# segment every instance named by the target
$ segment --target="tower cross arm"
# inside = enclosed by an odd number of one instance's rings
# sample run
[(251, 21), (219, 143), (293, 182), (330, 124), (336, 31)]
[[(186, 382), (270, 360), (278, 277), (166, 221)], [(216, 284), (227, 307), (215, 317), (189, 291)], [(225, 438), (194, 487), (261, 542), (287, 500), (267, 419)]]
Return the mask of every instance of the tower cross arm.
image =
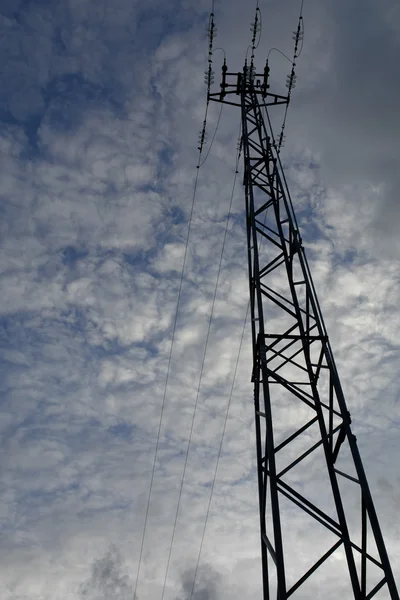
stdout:
[[(290, 94), (285, 95), (269, 92), (269, 67), (267, 61), (263, 73), (258, 73), (254, 71), (252, 66), (248, 67), (246, 63), (241, 71), (235, 72), (228, 72), (225, 60), (222, 69), (222, 77), (220, 85), (220, 92), (208, 93), (208, 99), (216, 101), (223, 102), (226, 95), (233, 94), (240, 96), (244, 93), (252, 93), (262, 97), (263, 101), (262, 106), (268, 106), (278, 104), (289, 104), (290, 98)], [(235, 105), (241, 106), (239, 101)], [(225, 103), (233, 103), (226, 100)]]

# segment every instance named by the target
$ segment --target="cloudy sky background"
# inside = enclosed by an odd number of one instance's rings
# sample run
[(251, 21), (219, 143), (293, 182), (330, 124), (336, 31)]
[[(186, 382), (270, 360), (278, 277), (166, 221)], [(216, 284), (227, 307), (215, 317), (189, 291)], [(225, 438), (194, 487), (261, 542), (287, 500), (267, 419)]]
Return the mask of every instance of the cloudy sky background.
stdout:
[[(142, 3), (124, 0), (28, 1), (2, 0), (0, 10), (1, 289), (1, 556), (0, 595), (5, 600), (133, 599), (144, 522), (162, 405), (197, 163), (197, 140), (204, 114), (209, 0)], [(400, 8), (394, 0), (304, 1), (305, 38), (286, 130), (287, 140), (282, 155), (312, 270), (396, 578), (400, 578), (399, 359), (399, 168), (398, 59), (400, 48)], [(189, 598), (247, 306), (247, 283), (241, 167), (236, 183), (200, 389), (199, 377), (234, 179), (239, 110), (226, 107), (208, 159), (200, 170), (186, 262), (137, 593), (139, 600), (160, 600), (195, 402), (197, 407), (164, 599)], [(194, 595), (195, 599), (261, 597), (249, 331), (246, 327)], [(217, 46), (223, 46), (231, 70), (242, 68), (255, 7), (238, 0), (216, 0)], [(268, 49), (275, 47), (290, 55), (301, 1), (260, 1), (264, 27), (255, 63), (262, 69)], [(291, 65), (275, 51), (269, 56), (273, 80), (281, 91)], [(207, 139), (212, 137), (220, 107), (210, 106)], [(217, 86), (222, 52), (214, 53)]]

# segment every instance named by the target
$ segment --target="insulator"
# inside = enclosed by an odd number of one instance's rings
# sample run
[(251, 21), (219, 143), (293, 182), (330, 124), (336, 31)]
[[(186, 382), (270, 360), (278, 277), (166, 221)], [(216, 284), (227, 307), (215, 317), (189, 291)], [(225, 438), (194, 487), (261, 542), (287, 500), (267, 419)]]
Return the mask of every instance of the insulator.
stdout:
[(206, 34), (209, 39), (212, 37), (214, 39), (217, 35), (217, 29), (214, 25), (214, 27), (212, 27), (211, 26), (207, 28), (206, 33)]
[(215, 72), (212, 70), (206, 70), (204, 73), (204, 82), (207, 84), (213, 84), (215, 79)]
[(251, 24), (250, 31), (253, 33), (257, 33), (261, 30), (261, 26), (259, 22), (252, 22)]
[(245, 72), (246, 76), (246, 81), (249, 82), (254, 80), (254, 78), (256, 70), (254, 64), (251, 64), (250, 67), (247, 68)]
[(289, 75), (288, 75), (286, 79), (286, 87), (289, 88), (294, 88), (296, 84), (297, 76), (293, 73)]

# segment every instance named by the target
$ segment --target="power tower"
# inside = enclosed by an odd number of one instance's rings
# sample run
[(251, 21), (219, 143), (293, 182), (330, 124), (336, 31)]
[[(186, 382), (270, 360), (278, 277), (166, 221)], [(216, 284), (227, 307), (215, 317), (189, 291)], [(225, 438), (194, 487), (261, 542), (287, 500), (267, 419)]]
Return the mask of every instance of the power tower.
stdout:
[[(247, 238), (253, 361), (254, 398), (263, 584), (264, 600), (302, 597), (302, 586), (310, 577), (315, 579), (318, 598), (336, 591), (337, 597), (370, 600), (383, 589), (392, 600), (400, 600), (356, 441), (351, 429), (351, 422), (302, 242), (296, 217), (280, 159), (281, 136), (275, 140), (269, 113), (277, 105), (288, 106), (294, 78), (294, 62), (288, 80), (288, 95), (270, 92), (268, 60), (262, 73), (257, 73), (253, 62), (258, 15), (256, 11), (251, 58), (240, 72), (229, 72), (224, 60), (220, 92), (210, 92), (212, 80), (211, 58), (214, 29), (213, 12), (210, 21), (209, 69), (206, 73), (209, 101), (234, 105), (241, 110)], [(295, 559), (298, 568), (305, 561), (295, 546), (299, 539), (290, 535), (292, 510), (306, 523), (302, 533), (325, 543), (325, 548), (313, 559), (313, 563), (289, 582), (293, 570), (289, 559)], [(331, 589), (319, 589), (318, 573), (332, 561)], [(339, 566), (344, 570), (348, 592), (344, 591), (344, 579), (336, 576)], [(295, 40), (295, 59), (300, 35), (300, 21)]]

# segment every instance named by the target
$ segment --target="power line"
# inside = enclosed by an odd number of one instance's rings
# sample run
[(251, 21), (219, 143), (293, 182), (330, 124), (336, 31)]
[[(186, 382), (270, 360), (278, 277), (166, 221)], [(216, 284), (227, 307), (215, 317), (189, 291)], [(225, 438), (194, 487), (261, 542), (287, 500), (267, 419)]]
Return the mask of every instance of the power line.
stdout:
[[(227, 405), (221, 439), (214, 473), (211, 488), (206, 514), (201, 540), (198, 556), (195, 569), (193, 584), (189, 600), (192, 600), (201, 557), (210, 510), (216, 481), (225, 433), (233, 394), (242, 347), (245, 333), (250, 305), (250, 301), (248, 301), (239, 345), (237, 357), (234, 370), (230, 392)], [(263, 244), (264, 238), (261, 238), (258, 243), (259, 251), (260, 252)], [(268, 209), (267, 208), (264, 218), (264, 227), (266, 222), (268, 213)], [(240, 154), (240, 150), (236, 166), (236, 175), (238, 172), (238, 166)]]
[[(165, 406), (170, 372), (173, 349), (175, 339), (179, 309), (182, 291), (184, 274), (187, 260), (188, 248), (191, 228), (194, 210), (199, 174), (199, 169), (196, 169), (196, 175), (194, 185), (191, 207), (186, 238), (185, 245), (185, 249), (180, 279), (178, 294), (174, 319), (171, 342), (168, 360), (166, 380), (165, 383), (161, 410), (158, 428), (156, 446), (154, 457), (145, 517), (144, 525), (141, 542), (139, 557), (139, 561), (134, 591), (134, 600), (136, 600), (137, 594), (137, 590), (142, 560), (145, 537), (152, 491), (153, 489), (155, 471), (160, 441), (160, 437)], [(200, 163), (201, 149), (199, 155), (199, 161)]]
[(198, 182), (200, 164), (204, 141), (209, 103), (209, 94), (212, 77), (212, 67), (213, 41), (215, 32), (214, 13), (215, 0), (212, 0), (212, 9), (209, 21), (209, 42), (208, 61), (209, 67), (206, 73), (207, 93), (207, 99), (202, 131), (200, 135), (199, 153), (193, 192), (191, 207), (186, 238), (184, 256), (180, 280), (176, 307), (170, 348), (168, 360), (167, 371), (160, 416), (158, 428), (156, 446), (153, 463), (143, 529), (141, 540), (137, 573), (135, 583), (133, 600), (137, 599), (137, 591), (143, 554), (144, 544), (148, 520), (149, 510), (154, 482), (154, 478), (159, 447), (161, 431), (169, 379), (173, 348), (174, 344), (183, 283), (184, 274), (186, 265), (188, 248), (193, 215)]
[(208, 520), (217, 476), (222, 450), (230, 408), (236, 379), (240, 356), (244, 338), (248, 315), (250, 305), (248, 301), (245, 318), (243, 324), (241, 337), (238, 350), (230, 392), (227, 405), (221, 438), (211, 489), (206, 514), (201, 540), (198, 556), (195, 569), (193, 584), (189, 600), (192, 600), (201, 557)]
[(184, 464), (178, 498), (177, 508), (176, 510), (170, 546), (168, 554), (167, 564), (164, 579), (161, 600), (164, 598), (168, 574), (172, 553), (181, 502), (182, 494), (186, 473), (190, 449), (197, 409), (206, 358), (211, 327), (213, 317), (221, 270), (223, 257), (227, 235), (231, 212), (237, 175), (239, 159), (241, 151), (239, 147), (235, 168), (234, 179), (230, 201), (222, 246), (212, 302), (204, 350), (197, 389), (186, 451)]

